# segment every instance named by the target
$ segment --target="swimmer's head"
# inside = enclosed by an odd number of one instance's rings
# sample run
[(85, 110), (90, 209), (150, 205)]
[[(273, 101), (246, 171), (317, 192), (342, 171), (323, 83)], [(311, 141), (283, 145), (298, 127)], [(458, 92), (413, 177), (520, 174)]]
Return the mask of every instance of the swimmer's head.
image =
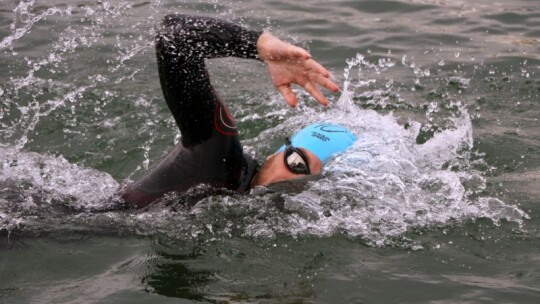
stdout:
[[(298, 148), (303, 148), (310, 151), (312, 153), (324, 164), (335, 154), (342, 152), (352, 145), (357, 138), (346, 128), (340, 125), (325, 123), (318, 123), (309, 125), (298, 132), (292, 137), (291, 142), (292, 146)], [(278, 153), (285, 150), (286, 146), (284, 145), (275, 152)]]
[(296, 133), (287, 145), (284, 145), (273, 154), (268, 157), (266, 161), (251, 182), (252, 187), (259, 185), (267, 185), (285, 180), (297, 178), (302, 176), (320, 173), (323, 165), (329, 161), (332, 156), (342, 152), (353, 144), (356, 138), (349, 130), (342, 126), (326, 123), (317, 123), (308, 126)]

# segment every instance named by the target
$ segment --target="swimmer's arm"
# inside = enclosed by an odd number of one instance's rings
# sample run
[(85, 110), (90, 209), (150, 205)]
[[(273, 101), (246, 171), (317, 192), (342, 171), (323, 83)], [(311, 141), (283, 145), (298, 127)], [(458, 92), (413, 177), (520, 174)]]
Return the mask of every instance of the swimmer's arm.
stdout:
[(169, 46), (169, 51), (181, 58), (203, 59), (207, 59), (223, 57), (235, 57), (251, 59), (259, 59), (256, 47), (257, 40), (262, 32), (249, 30), (238, 25), (214, 18), (183, 15), (169, 15), (165, 17), (161, 26), (158, 30), (158, 36), (167, 38)]
[(274, 85), (281, 94), (289, 106), (295, 107), (297, 103), (297, 98), (289, 85), (296, 84), (302, 87), (318, 102), (322, 105), (326, 106), (328, 102), (324, 95), (323, 95), (317, 86), (323, 87), (333, 92), (339, 91), (339, 87), (329, 79), (330, 73), (316, 61), (312, 59), (310, 54), (305, 50), (285, 42), (264, 31), (259, 37), (257, 41), (257, 50), (259, 58), (267, 64), (269, 74)]
[[(181, 142), (186, 148), (208, 140), (216, 131), (224, 136), (235, 137), (237, 131), (228, 129), (235, 129), (233, 119), (228, 115), (224, 104), (217, 95), (212, 85), (205, 63), (205, 59), (230, 56), (251, 59), (258, 59), (256, 43), (262, 32), (249, 30), (234, 24), (212, 18), (183, 15), (167, 15), (156, 29), (156, 49), (158, 68), (162, 90), (168, 106), (172, 113), (182, 134)], [(223, 115), (228, 120), (217, 119)], [(225, 129), (219, 128), (221, 123)]]
[(252, 31), (230, 23), (216, 19), (201, 17), (194, 17), (182, 15), (172, 15), (165, 17), (159, 36), (167, 37), (170, 44), (169, 51), (176, 54), (176, 62), (190, 62), (190, 56), (201, 56), (205, 58), (213, 58), (230, 56), (253, 59), (259, 59), (267, 64), (269, 74), (274, 85), (291, 107), (297, 106), (297, 98), (289, 85), (296, 84), (302, 87), (322, 105), (326, 105), (328, 102), (317, 86), (321, 86), (333, 92), (340, 90), (337, 85), (329, 79), (330, 73), (316, 61), (312, 59), (309, 53), (303, 49), (292, 45), (281, 40), (266, 32)]

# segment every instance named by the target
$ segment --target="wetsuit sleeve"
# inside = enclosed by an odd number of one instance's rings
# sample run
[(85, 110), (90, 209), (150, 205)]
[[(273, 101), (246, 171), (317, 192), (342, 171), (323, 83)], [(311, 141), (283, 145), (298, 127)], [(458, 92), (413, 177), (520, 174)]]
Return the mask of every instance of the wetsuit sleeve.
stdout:
[(124, 200), (140, 207), (144, 207), (171, 192), (182, 193), (197, 185), (204, 184), (217, 188), (224, 188), (235, 191), (244, 191), (248, 188), (251, 178), (256, 171), (256, 162), (244, 157), (233, 118), (228, 112), (223, 102), (219, 100), (211, 84), (205, 64), (205, 59), (229, 56), (244, 58), (258, 59), (256, 47), (256, 43), (261, 32), (250, 31), (236, 25), (210, 18), (179, 15), (170, 15), (165, 17), (157, 32), (156, 41), (157, 60), (160, 80), (166, 102), (180, 129), (182, 136), (181, 140), (158, 165), (148, 172), (139, 180), (123, 188), (121, 195)]
[(225, 136), (236, 136), (237, 132), (233, 119), (223, 104), (218, 98), (211, 84), (204, 60), (214, 58), (232, 56), (242, 58), (258, 59), (256, 44), (261, 32), (251, 31), (237, 25), (211, 18), (180, 15), (170, 15), (165, 17), (158, 29), (156, 40), (156, 48), (159, 73), (163, 93), (168, 106), (182, 134), (182, 144), (187, 148), (207, 140), (215, 130)]

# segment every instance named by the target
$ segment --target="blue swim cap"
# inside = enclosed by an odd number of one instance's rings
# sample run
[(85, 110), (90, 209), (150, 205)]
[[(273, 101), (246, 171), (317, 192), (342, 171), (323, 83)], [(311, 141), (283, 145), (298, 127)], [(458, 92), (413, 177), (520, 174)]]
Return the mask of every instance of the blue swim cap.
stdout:
[[(345, 150), (352, 145), (356, 138), (348, 129), (342, 126), (328, 123), (315, 123), (307, 126), (294, 135), (291, 140), (293, 146), (299, 148), (303, 148), (315, 154), (323, 164), (334, 154)], [(275, 152), (277, 153), (285, 149), (285, 144)]]

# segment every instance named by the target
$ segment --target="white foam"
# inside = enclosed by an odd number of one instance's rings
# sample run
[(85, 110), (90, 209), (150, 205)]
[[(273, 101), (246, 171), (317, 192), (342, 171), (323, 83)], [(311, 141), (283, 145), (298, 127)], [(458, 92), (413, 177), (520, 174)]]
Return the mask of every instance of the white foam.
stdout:
[[(325, 166), (325, 178), (312, 184), (304, 192), (293, 195), (284, 194), (284, 208), (291, 213), (286, 225), (273, 229), (292, 235), (313, 235), (326, 236), (344, 232), (350, 236), (362, 238), (372, 245), (381, 246), (395, 243), (397, 238), (414, 229), (427, 229), (482, 218), (489, 218), (497, 225), (502, 219), (522, 225), (528, 215), (516, 206), (504, 202), (494, 197), (476, 197), (485, 187), (485, 180), (481, 173), (473, 169), (470, 163), (470, 155), (473, 148), (472, 122), (465, 107), (457, 107), (457, 112), (448, 119), (446, 128), (437, 132), (423, 144), (417, 144), (416, 140), (421, 128), (421, 123), (409, 121), (407, 129), (391, 114), (382, 114), (375, 111), (362, 109), (353, 103), (354, 90), (363, 85), (358, 82), (369, 83), (365, 79), (356, 81), (348, 78), (350, 71), (357, 67), (373, 68), (360, 54), (355, 60), (351, 60), (345, 74), (344, 89), (336, 108), (327, 111), (302, 113), (301, 120), (296, 117), (285, 120), (280, 126), (267, 131), (256, 140), (262, 142), (269, 137), (291, 133), (307, 124), (319, 121), (338, 123), (350, 128), (358, 137), (357, 142), (346, 152), (338, 156)], [(380, 71), (380, 65), (374, 68)], [(419, 248), (416, 244), (408, 245)]]
[(26, 195), (30, 198), (32, 193), (39, 193), (44, 196), (44, 201), (59, 200), (76, 200), (75, 207), (79, 209), (98, 209), (107, 203), (119, 185), (109, 174), (92, 169), (69, 163), (63, 156), (54, 156), (22, 151), (14, 148), (6, 148), (0, 147), (0, 154), (2, 161), (0, 165), (0, 182), (8, 182), (21, 185), (29, 185)]

